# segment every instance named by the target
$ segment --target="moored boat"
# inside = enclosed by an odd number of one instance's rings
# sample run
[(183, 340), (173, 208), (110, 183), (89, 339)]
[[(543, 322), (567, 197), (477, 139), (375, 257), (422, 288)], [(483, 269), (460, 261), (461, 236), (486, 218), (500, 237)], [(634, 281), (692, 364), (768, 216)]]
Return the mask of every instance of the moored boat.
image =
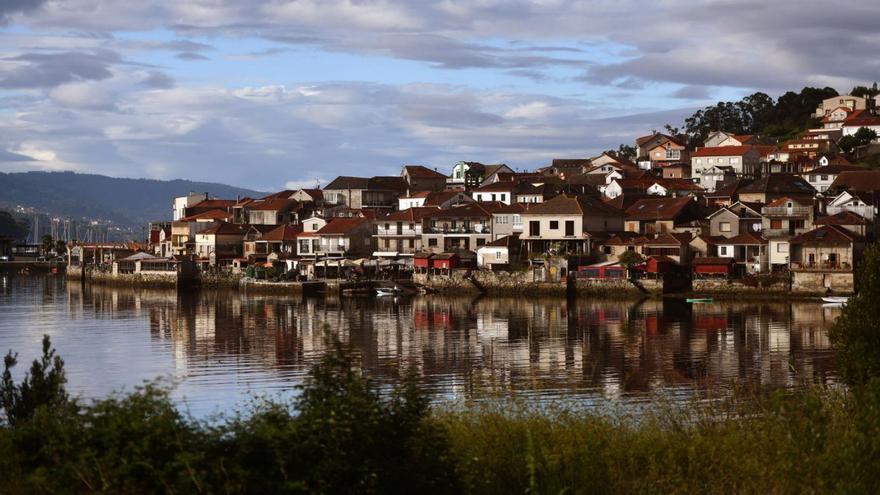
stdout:
[(848, 302), (849, 297), (831, 296), (827, 296), (821, 298), (823, 302), (830, 304), (840, 304), (842, 305)]

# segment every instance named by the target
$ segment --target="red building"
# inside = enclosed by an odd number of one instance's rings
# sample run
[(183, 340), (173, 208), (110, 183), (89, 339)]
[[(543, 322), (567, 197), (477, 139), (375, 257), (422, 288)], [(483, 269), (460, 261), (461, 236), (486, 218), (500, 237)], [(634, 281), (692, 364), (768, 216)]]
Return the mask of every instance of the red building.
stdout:
[(733, 271), (733, 266), (735, 262), (733, 258), (721, 257), (697, 257), (692, 262), (694, 274), (700, 276), (730, 276)]
[(460, 268), (461, 260), (458, 254), (454, 253), (442, 253), (438, 254), (435, 254), (431, 260), (431, 267), (437, 269), (451, 269)]

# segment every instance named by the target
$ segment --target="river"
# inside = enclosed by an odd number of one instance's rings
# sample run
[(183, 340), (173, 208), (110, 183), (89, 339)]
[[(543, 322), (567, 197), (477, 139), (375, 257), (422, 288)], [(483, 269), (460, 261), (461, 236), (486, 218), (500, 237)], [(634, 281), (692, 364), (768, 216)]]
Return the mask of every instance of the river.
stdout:
[(236, 410), (254, 396), (291, 397), (313, 363), (326, 351), (324, 332), (328, 330), (352, 346), (364, 366), (377, 380), (389, 383), (398, 379), (404, 366), (417, 366), (421, 386), (438, 402), (502, 394), (537, 400), (574, 400), (593, 408), (611, 404), (642, 403), (659, 395), (683, 402), (701, 390), (725, 390), (733, 383), (789, 387), (836, 381), (827, 330), (839, 312), (814, 301), (785, 302), (735, 301), (692, 305), (678, 299), (636, 301), (545, 298), (420, 296), (412, 298), (336, 297), (307, 298), (208, 290), (191, 293), (81, 285), (56, 277), (0, 275), (0, 350), (16, 349), (21, 358), (15, 374), (19, 378), (39, 351), (42, 334), (48, 334), (66, 363), (69, 391), (86, 399), (99, 398), (161, 377), (174, 384), (173, 396), (183, 409), (198, 417)]

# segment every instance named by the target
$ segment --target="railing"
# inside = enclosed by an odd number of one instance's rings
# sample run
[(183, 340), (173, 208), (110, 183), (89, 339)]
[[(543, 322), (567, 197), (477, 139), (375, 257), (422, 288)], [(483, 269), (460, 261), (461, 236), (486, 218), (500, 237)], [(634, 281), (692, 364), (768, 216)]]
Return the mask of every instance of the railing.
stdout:
[(394, 228), (387, 229), (379, 228), (376, 235), (381, 236), (393, 236), (397, 235), (402, 236), (414, 236), (421, 235), (421, 231), (414, 229), (401, 229), (399, 232), (398, 229)]
[(793, 229), (785, 228), (781, 228), (777, 229), (765, 229), (761, 232), (765, 238), (778, 237), (793, 237), (802, 234), (812, 229), (805, 228), (797, 228)]
[(809, 216), (813, 211), (812, 207), (795, 206), (791, 207), (762, 207), (762, 215), (767, 216), (799, 217)]
[(484, 227), (478, 231), (473, 228), (474, 227), (468, 228), (459, 227), (457, 228), (429, 228), (427, 233), (438, 234), (491, 234), (491, 229), (487, 227)]
[(809, 263), (791, 262), (791, 269), (797, 271), (806, 271), (825, 272), (829, 271), (844, 272), (851, 272), (853, 269), (851, 264), (846, 262), (819, 262)]

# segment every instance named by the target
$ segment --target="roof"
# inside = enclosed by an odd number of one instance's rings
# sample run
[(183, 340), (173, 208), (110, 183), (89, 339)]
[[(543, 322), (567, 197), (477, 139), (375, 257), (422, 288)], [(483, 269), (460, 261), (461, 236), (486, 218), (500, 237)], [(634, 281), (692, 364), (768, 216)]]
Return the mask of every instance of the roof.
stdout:
[(692, 239), (691, 235), (686, 233), (681, 234), (667, 233), (660, 233), (652, 238), (647, 238), (644, 242), (645, 245), (655, 246), (660, 245), (672, 245), (677, 246), (689, 244)]
[(641, 199), (626, 210), (626, 218), (629, 220), (664, 220), (673, 219), (679, 216), (694, 199), (690, 197), (675, 198)]
[(239, 235), (243, 236), (251, 226), (244, 224), (233, 224), (225, 222), (219, 222), (197, 233), (203, 235)]
[(863, 167), (853, 165), (835, 164), (830, 164), (825, 166), (819, 167), (808, 172), (804, 172), (800, 175), (835, 175), (845, 171), (862, 171), (867, 170)]
[(273, 198), (275, 199), (266, 199), (256, 200), (251, 202), (244, 207), (248, 210), (265, 211), (285, 211), (296, 207), (299, 203), (298, 201), (290, 199)]
[(786, 196), (783, 196), (772, 201), (766, 204), (767, 207), (782, 207), (787, 206), (786, 203), (790, 202), (796, 205), (803, 206), (812, 206), (812, 203), (807, 203), (801, 202), (795, 199), (790, 198)]
[(737, 179), (727, 183), (726, 183), (720, 188), (716, 189), (716, 191), (712, 193), (705, 193), (704, 197), (731, 197), (737, 194), (743, 188), (751, 183), (750, 181), (743, 179)]
[(591, 166), (591, 159), (587, 158), (568, 159), (562, 158), (558, 158), (556, 159), (552, 159), (551, 166), (559, 168), (576, 168), (587, 167)]
[(806, 194), (812, 194), (816, 192), (814, 188), (800, 176), (787, 174), (770, 174), (755, 181), (739, 190), (739, 194), (746, 193), (777, 193), (786, 194), (791, 193), (803, 195)]
[(880, 170), (864, 170), (862, 171), (845, 171), (840, 173), (831, 185), (830, 188), (846, 189), (851, 191), (860, 192), (865, 192), (880, 191)]
[(438, 209), (425, 215), (426, 217), (435, 218), (485, 218), (491, 215), (480, 203), (468, 203), (444, 210)]
[(500, 238), (485, 245), (484, 247), (508, 247), (512, 244), (519, 242), (519, 234), (514, 234), (506, 236)]
[(406, 165), (404, 168), (404, 173), (410, 177), (426, 179), (430, 179), (434, 178), (439, 179), (446, 179), (446, 175), (437, 171), (421, 165)]
[(868, 225), (871, 223), (863, 217), (851, 211), (844, 210), (834, 214), (821, 217), (814, 221), (814, 225)]
[(188, 216), (180, 219), (180, 221), (187, 222), (202, 220), (228, 220), (233, 215), (225, 210), (219, 209), (213, 209)]
[(642, 146), (650, 142), (654, 139), (657, 139), (661, 141), (670, 141), (680, 145), (684, 145), (673, 137), (665, 134), (659, 133), (655, 133), (650, 135), (640, 137), (636, 139), (637, 146)]
[(733, 237), (728, 238), (725, 240), (719, 240), (717, 244), (732, 245), (763, 245), (769, 242), (762, 237), (751, 233), (746, 232)]
[(862, 240), (861, 236), (835, 225), (825, 225), (797, 236), (789, 240), (790, 244), (834, 243), (850, 243)]
[(265, 241), (295, 241), (298, 234), (302, 233), (303, 229), (301, 224), (296, 225), (284, 224), (264, 234), (260, 240)]
[(546, 201), (530, 206), (527, 212), (528, 215), (587, 215), (596, 213), (610, 215), (620, 214), (619, 210), (610, 205), (605, 203), (599, 199), (563, 194), (561, 194)]
[(375, 220), (379, 222), (384, 221), (400, 221), (417, 222), (430, 213), (438, 211), (438, 207), (415, 207), (390, 213), (382, 217), (377, 217)]
[(232, 206), (236, 204), (237, 200), (215, 199), (208, 199), (195, 204), (194, 206), (200, 208), (227, 208)]
[(352, 218), (344, 217), (337, 217), (328, 221), (326, 225), (317, 231), (317, 235), (329, 235), (346, 234), (366, 223), (370, 221), (369, 219), (356, 217)]
[(753, 134), (742, 134), (738, 135), (734, 135), (732, 136), (733, 138), (741, 143), (744, 143), (752, 140), (756, 138), (757, 137)]
[(482, 186), (474, 190), (473, 192), (509, 192), (513, 190), (516, 186), (515, 182), (505, 181), (496, 182)]
[(460, 191), (450, 190), (445, 190), (447, 191), (432, 192), (427, 195), (423, 206), (440, 206), (444, 203), (460, 195), (465, 198), (469, 198), (467, 195)]
[(741, 156), (751, 151), (755, 150), (755, 147), (750, 145), (745, 145), (741, 146), (729, 146), (701, 148), (698, 149), (690, 155), (693, 157), (705, 157), (728, 156)]
[(158, 258), (158, 257), (149, 253), (145, 252), (138, 252), (126, 257), (116, 261), (132, 261), (147, 260), (154, 259)]
[(369, 178), (346, 176), (339, 176), (328, 184), (322, 189), (327, 190), (359, 189), (369, 189)]

